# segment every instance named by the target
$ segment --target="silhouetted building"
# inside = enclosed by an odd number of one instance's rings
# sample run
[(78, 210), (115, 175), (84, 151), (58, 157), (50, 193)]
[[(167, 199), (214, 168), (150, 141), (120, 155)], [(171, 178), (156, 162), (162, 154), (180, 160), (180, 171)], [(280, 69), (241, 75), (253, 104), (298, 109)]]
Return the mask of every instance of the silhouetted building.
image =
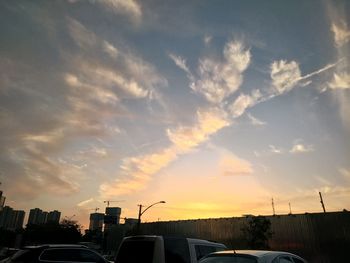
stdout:
[(136, 218), (125, 218), (125, 226), (130, 226), (130, 227), (134, 226), (138, 224), (138, 219)]
[(107, 232), (109, 228), (114, 225), (119, 225), (120, 218), (121, 212), (121, 208), (117, 207), (106, 207), (104, 219), (105, 226), (104, 227), (105, 232), (107, 229)]
[(59, 223), (61, 214), (62, 213), (56, 210), (52, 211), (51, 210), (48, 214), (47, 218), (47, 222)]
[(3, 197), (3, 193), (4, 192), (0, 191), (0, 212), (3, 208), (5, 203), (5, 199), (6, 199), (4, 195)]
[(30, 210), (28, 221), (28, 224), (34, 224), (38, 225), (47, 223), (48, 222), (55, 222), (59, 223), (61, 212), (60, 212), (56, 210), (50, 212), (42, 211), (42, 210), (38, 208), (35, 208)]
[(19, 229), (23, 228), (24, 219), (25, 215), (25, 212), (22, 210), (14, 210), (13, 213), (12, 224), (11, 228), (15, 229)]
[(30, 225), (41, 224), (43, 215), (42, 216), (43, 211), (42, 210), (38, 208), (33, 208), (35, 209), (31, 209), (29, 214), (28, 221), (28, 225)]
[(90, 215), (90, 219), (89, 230), (93, 231), (95, 230), (102, 231), (104, 220), (104, 214), (102, 213), (91, 213)]
[(37, 223), (41, 224), (45, 224), (47, 222), (48, 212), (44, 211), (43, 210), (39, 217), (39, 222)]
[(8, 206), (5, 206), (1, 212), (0, 210), (0, 228), (2, 228), (12, 230), (19, 229), (23, 227), (25, 212), (21, 210), (12, 210), (14, 209)]
[(13, 213), (13, 208), (9, 207), (10, 206), (5, 206), (0, 213), (0, 228), (8, 229), (10, 227), (12, 219)]

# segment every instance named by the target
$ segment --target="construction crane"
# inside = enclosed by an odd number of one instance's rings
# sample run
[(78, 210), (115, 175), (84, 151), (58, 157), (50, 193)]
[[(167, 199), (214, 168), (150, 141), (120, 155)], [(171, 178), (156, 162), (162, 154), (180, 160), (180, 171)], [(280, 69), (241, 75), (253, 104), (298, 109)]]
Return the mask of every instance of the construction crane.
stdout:
[(107, 207), (109, 207), (109, 204), (112, 202), (122, 202), (126, 200), (106, 200), (102, 202), (107, 203)]

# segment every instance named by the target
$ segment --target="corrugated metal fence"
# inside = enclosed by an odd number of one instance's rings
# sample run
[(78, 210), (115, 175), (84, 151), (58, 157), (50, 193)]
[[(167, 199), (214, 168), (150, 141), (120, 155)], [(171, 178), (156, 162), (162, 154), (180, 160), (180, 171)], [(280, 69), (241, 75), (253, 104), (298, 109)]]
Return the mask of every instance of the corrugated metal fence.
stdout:
[[(315, 262), (319, 263), (338, 262), (350, 262), (350, 256), (345, 254), (350, 250), (350, 212), (345, 211), (343, 212), (319, 213), (311, 213), (291, 215), (287, 215), (265, 216), (271, 221), (271, 225), (273, 236), (269, 241), (269, 245), (272, 250), (281, 250), (295, 253), (305, 258), (311, 263)], [(142, 224), (142, 233), (147, 234), (182, 236), (212, 240), (226, 244), (229, 248), (240, 249), (248, 249), (241, 228), (247, 223), (248, 217), (236, 217), (231, 218), (208, 219), (194, 220), (187, 220), (163, 222), (145, 223)]]

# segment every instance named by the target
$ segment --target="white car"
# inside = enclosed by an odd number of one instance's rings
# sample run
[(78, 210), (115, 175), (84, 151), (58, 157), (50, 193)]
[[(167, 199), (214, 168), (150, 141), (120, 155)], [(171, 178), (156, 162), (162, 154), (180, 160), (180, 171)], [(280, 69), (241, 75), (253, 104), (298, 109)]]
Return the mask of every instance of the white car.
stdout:
[(300, 257), (294, 254), (286, 252), (276, 251), (252, 250), (229, 250), (227, 251), (223, 251), (212, 253), (203, 258), (199, 263), (307, 263), (307, 261)]
[(225, 245), (220, 243), (205, 240), (179, 237), (158, 236), (143, 235), (139, 236), (125, 237), (120, 246), (116, 258), (115, 263), (198, 263), (198, 260), (207, 255), (213, 252), (219, 251), (227, 249)]

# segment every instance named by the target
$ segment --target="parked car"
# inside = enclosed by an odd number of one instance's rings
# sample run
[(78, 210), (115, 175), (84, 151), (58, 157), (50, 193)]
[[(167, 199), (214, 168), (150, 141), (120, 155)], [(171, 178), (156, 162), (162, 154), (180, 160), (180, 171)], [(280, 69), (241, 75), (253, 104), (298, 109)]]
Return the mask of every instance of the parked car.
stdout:
[(0, 261), (2, 263), (54, 263), (61, 262), (59, 263), (70, 262), (85, 262), (106, 263), (110, 263), (99, 254), (93, 250), (81, 245), (67, 245), (63, 244), (61, 245), (48, 245), (32, 246), (26, 247), (20, 250), (11, 257)]
[(7, 258), (11, 256), (16, 253), (16, 252), (20, 250), (17, 248), (3, 247), (5, 248), (0, 249), (0, 260)]
[(223, 251), (209, 254), (200, 261), (200, 263), (306, 263), (307, 261), (300, 257), (294, 254), (286, 252), (276, 251), (251, 250), (250, 250), (230, 250), (226, 251)]
[(227, 249), (224, 244), (198, 239), (173, 237), (159, 236), (133, 236), (124, 238), (117, 252), (115, 263), (136, 263), (140, 262), (145, 263), (197, 263), (200, 258), (210, 253)]

